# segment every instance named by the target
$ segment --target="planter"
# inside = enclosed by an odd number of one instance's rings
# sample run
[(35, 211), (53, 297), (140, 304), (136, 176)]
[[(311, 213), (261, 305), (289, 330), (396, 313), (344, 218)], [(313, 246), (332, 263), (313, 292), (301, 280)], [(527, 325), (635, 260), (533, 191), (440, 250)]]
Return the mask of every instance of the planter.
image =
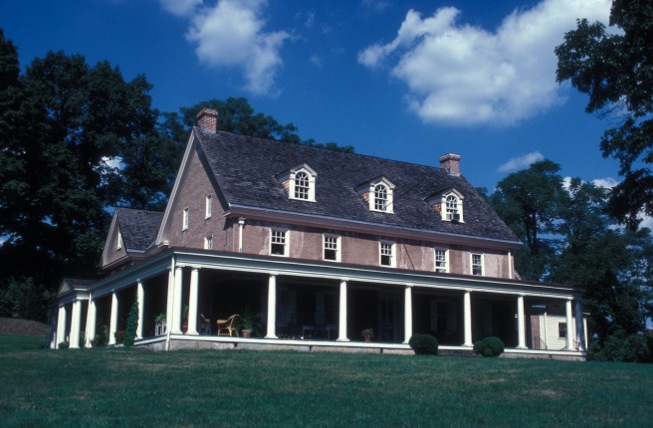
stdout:
[(242, 331), (241, 329), (241, 337), (246, 338), (252, 337), (251, 336), (251, 330), (247, 329), (243, 329)]
[(372, 338), (372, 336), (363, 336), (364, 342), (371, 342)]

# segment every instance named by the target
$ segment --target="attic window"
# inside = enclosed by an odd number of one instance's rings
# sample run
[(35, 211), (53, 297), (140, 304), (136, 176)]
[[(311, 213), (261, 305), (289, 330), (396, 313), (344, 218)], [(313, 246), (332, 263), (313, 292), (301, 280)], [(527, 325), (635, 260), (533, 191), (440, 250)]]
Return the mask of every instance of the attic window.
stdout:
[(122, 249), (122, 236), (120, 231), (118, 231), (116, 243), (116, 251), (118, 251)]
[(281, 176), (284, 186), (287, 190), (289, 199), (308, 201), (314, 202), (316, 193), (315, 186), (317, 173), (306, 164), (303, 164), (289, 170)]
[(362, 198), (368, 202), (368, 206), (370, 211), (393, 213), (393, 191), (395, 186), (391, 182), (385, 178), (380, 178), (373, 181), (369, 182), (357, 187), (357, 191)]
[(446, 221), (464, 223), (463, 214), (463, 195), (454, 189), (442, 194), (441, 203), (441, 207), (440, 211), (442, 220)]

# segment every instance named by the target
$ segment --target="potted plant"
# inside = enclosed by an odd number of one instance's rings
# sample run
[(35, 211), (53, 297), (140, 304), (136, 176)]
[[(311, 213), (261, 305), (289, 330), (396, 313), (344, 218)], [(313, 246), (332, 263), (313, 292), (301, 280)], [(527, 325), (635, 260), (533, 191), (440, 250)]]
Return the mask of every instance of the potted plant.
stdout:
[(250, 337), (255, 327), (256, 322), (258, 314), (251, 313), (247, 307), (241, 316), (239, 316), (239, 322), (238, 324), (241, 336), (246, 338)]
[(155, 316), (155, 334), (156, 336), (164, 334), (166, 330), (166, 314), (162, 312)]
[(370, 342), (374, 336), (374, 332), (373, 328), (366, 328), (361, 331), (361, 334), (365, 342)]

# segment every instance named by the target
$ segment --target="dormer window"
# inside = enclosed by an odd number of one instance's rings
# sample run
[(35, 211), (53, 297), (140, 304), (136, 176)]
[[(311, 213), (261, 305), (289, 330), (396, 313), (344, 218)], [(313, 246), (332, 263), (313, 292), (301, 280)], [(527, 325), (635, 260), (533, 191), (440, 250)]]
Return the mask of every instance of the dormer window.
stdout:
[(463, 195), (454, 189), (453, 189), (442, 195), (441, 202), (441, 207), (440, 211), (442, 216), (442, 220), (446, 221), (463, 223)]
[(306, 164), (302, 164), (283, 173), (280, 176), (284, 186), (288, 192), (289, 199), (309, 201), (315, 202), (315, 186), (317, 173)]
[(362, 198), (368, 202), (369, 210), (380, 212), (393, 213), (393, 191), (395, 186), (388, 180), (382, 177), (357, 187), (356, 190)]

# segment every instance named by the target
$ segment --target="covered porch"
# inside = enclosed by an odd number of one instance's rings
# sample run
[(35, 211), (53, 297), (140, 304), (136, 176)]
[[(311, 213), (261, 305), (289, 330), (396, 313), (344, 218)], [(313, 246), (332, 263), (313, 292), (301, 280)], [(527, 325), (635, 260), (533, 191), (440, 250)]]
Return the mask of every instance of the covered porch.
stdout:
[[(283, 258), (194, 250), (169, 249), (161, 255), (91, 285), (83, 307), (88, 309), (84, 317), (62, 317), (67, 321), (61, 331), (84, 331), (87, 346), (105, 330), (109, 346), (118, 343), (119, 332), (125, 329), (129, 309), (137, 303), (139, 316), (136, 344), (157, 349), (202, 348), (285, 348), (303, 350), (410, 353), (408, 342), (413, 333), (427, 333), (437, 337), (442, 352), (470, 353), (474, 342), (490, 335), (499, 336), (506, 345), (508, 354), (537, 356), (540, 352), (551, 356), (551, 350), (536, 349), (532, 344), (529, 320), (531, 305), (543, 300), (560, 302), (568, 319), (573, 318), (572, 307), (576, 307), (576, 317), (583, 317), (579, 291), (566, 286), (471, 276), (462, 276), (321, 262), (296, 261)], [(252, 337), (216, 335), (216, 320), (226, 318), (233, 314), (253, 315), (255, 327)], [(583, 357), (585, 347), (583, 322), (579, 322), (576, 335), (569, 334), (566, 349), (558, 349), (562, 356)], [(374, 333), (368, 343), (364, 331)], [(211, 329), (206, 329), (205, 318), (210, 320)]]

